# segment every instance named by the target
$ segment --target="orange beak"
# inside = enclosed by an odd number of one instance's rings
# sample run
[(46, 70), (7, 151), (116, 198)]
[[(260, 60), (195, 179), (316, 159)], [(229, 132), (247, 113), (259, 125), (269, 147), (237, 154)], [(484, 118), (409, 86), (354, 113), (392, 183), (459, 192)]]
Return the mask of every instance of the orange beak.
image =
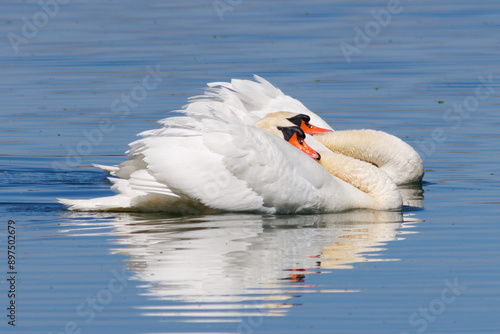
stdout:
[(332, 132), (332, 130), (330, 130), (314, 126), (309, 123), (306, 123), (303, 119), (300, 127), (304, 132), (304, 133), (312, 135), (320, 134), (330, 132)]
[(298, 138), (296, 133), (295, 132), (289, 140), (289, 143), (300, 150), (313, 158), (313, 159), (320, 160), (320, 155), (314, 150), (306, 144), (303, 140)]

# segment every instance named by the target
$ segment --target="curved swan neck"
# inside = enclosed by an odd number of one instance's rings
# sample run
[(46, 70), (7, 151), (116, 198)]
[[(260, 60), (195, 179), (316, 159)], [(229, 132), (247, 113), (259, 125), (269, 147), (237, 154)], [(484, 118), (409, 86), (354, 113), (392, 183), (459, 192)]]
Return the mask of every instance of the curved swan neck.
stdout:
[(396, 185), (386, 173), (369, 163), (337, 153), (327, 150), (322, 150), (320, 153), (322, 157), (319, 162), (329, 173), (346, 182), (369, 196), (373, 201), (373, 209), (394, 209), (402, 207), (402, 199)]
[(424, 172), (421, 158), (417, 152), (409, 145), (400, 139), (385, 132), (372, 130), (348, 130), (344, 131), (336, 131), (329, 133), (314, 136), (314, 139), (326, 146), (329, 150), (370, 163), (378, 167), (387, 173), (396, 184), (401, 184), (421, 181)]

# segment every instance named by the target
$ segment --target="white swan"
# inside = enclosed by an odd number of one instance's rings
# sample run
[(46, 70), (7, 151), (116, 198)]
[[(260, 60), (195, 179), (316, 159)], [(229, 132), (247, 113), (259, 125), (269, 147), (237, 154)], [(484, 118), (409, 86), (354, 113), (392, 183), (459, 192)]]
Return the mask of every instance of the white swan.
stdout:
[[(284, 128), (309, 128), (302, 115), (307, 115), (311, 123), (331, 131), (327, 123), (296, 100), (284, 94), (262, 78), (256, 77), (257, 82), (233, 79), (230, 83), (213, 83), (204, 95), (195, 98), (183, 111), (185, 116), (168, 118), (161, 121), (162, 128), (142, 133), (143, 138), (132, 143), (125, 162), (116, 167), (99, 166), (117, 176), (110, 179), (118, 195), (87, 200), (59, 200), (73, 210), (87, 210), (162, 211), (185, 214), (224, 211), (246, 211), (266, 213), (335, 212), (358, 208), (387, 210), (400, 208), (403, 203), (395, 182), (389, 174), (395, 169), (382, 166), (392, 166), (390, 158), (385, 159), (386, 154), (369, 154), (362, 140), (358, 141), (353, 152), (348, 151), (349, 141), (337, 132), (319, 135), (318, 140), (308, 137), (307, 142), (322, 155), (320, 164), (290, 145)], [(380, 134), (364, 131), (375, 137)], [(299, 139), (298, 145), (306, 145)]]
[[(281, 136), (278, 132), (273, 129), (272, 123), (279, 124), (280, 118), (289, 120), (298, 126), (306, 133), (314, 136), (307, 139), (307, 143), (314, 148), (317, 153), (322, 154), (329, 154), (333, 152), (339, 153), (345, 156), (354, 158), (374, 165), (383, 171), (398, 185), (412, 183), (421, 181), (424, 171), (421, 158), (417, 152), (409, 145), (400, 139), (385, 132), (367, 129), (359, 130), (329, 131), (315, 127), (309, 123), (309, 117), (304, 115), (298, 115), (288, 112), (269, 113), (265, 118), (253, 124)], [(334, 170), (331, 174), (335, 175)]]

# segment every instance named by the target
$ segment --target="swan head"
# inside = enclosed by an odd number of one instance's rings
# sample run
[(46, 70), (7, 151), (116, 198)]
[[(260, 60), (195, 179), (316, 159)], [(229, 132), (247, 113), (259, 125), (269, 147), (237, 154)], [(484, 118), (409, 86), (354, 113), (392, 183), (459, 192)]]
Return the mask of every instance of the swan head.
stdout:
[(326, 133), (328, 132), (332, 132), (332, 130), (321, 128), (313, 125), (309, 123), (310, 121), (310, 116), (303, 114), (296, 114), (286, 118), (289, 120), (289, 121), (297, 126), (307, 134), (313, 135)]
[[(330, 131), (313, 126), (308, 123), (309, 117), (303, 114), (296, 114), (288, 112), (275, 112), (268, 115), (254, 124), (255, 126), (272, 133), (280, 137), (311, 157), (319, 161), (321, 157), (318, 153), (306, 144), (305, 139), (307, 132), (302, 129), (303, 126), (309, 131), (312, 129), (321, 129), (319, 131), (328, 132)], [(319, 134), (323, 132), (315, 132)], [(295, 124), (297, 123), (301, 126)]]
[(305, 134), (302, 129), (297, 126), (292, 126), (290, 127), (278, 127), (278, 130), (282, 132), (284, 139), (298, 149), (315, 159), (319, 161), (321, 158), (320, 154), (314, 150), (308, 145), (306, 144), (305, 139)]
[(299, 114), (291, 112), (283, 111), (268, 114), (266, 117), (261, 120), (270, 119), (278, 119), (280, 118), (284, 120), (289, 122), (289, 126), (293, 125), (297, 126), (306, 134), (312, 135), (321, 134), (329, 132), (332, 132), (332, 130), (321, 128), (310, 124), (311, 117), (305, 114)]

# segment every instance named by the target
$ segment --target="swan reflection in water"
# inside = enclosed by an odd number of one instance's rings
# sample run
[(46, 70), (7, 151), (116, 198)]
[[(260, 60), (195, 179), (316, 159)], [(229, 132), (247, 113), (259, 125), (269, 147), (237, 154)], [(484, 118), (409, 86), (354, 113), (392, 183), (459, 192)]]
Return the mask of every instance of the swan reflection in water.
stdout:
[[(308, 275), (350, 268), (356, 263), (371, 261), (397, 261), (383, 257), (383, 251), (389, 241), (404, 240), (405, 228), (418, 221), (412, 211), (401, 212), (373, 211), (362, 210), (336, 214), (280, 216), (279, 215), (229, 214), (168, 218), (160, 215), (119, 213), (111, 220), (112, 232), (119, 247), (112, 246), (112, 253), (127, 256), (127, 269), (133, 273), (131, 279), (143, 282), (138, 284), (151, 304), (137, 307), (143, 316), (159, 316), (178, 321), (212, 321), (216, 318), (222, 321), (238, 321), (241, 317), (254, 315), (265, 316), (285, 315), (294, 304), (293, 298), (304, 293), (333, 293), (358, 292), (356, 288), (341, 286), (326, 289), (308, 283)], [(406, 202), (421, 208), (421, 186), (406, 189)], [(85, 226), (79, 231), (85, 233)]]

